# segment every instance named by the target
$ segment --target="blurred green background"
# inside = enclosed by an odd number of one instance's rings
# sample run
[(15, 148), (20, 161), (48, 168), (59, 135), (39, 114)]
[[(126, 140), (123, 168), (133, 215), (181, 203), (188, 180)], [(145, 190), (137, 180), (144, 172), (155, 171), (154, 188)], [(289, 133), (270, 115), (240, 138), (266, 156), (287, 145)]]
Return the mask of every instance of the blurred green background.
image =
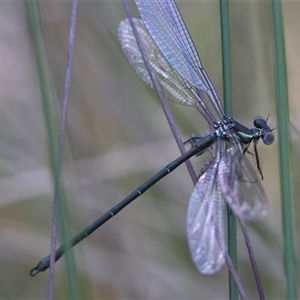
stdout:
[[(68, 201), (70, 230), (74, 235), (95, 220), (168, 163), (177, 157), (179, 153), (154, 91), (138, 78), (121, 51), (117, 36), (118, 23), (127, 16), (120, 1), (79, 2), (64, 157), (63, 176)], [(0, 299), (41, 299), (46, 297), (48, 271), (33, 278), (29, 277), (29, 271), (40, 259), (49, 254), (53, 200), (54, 191), (49, 160), (49, 149), (41, 98), (29, 11), (25, 2), (1, 2), (0, 7), (0, 129), (0, 206)], [(187, 206), (193, 185), (185, 166), (181, 166), (74, 249), (76, 285), (80, 299), (228, 299), (228, 279), (226, 266), (216, 275), (209, 277), (199, 275), (191, 262), (187, 246), (185, 228)], [(231, 2), (230, 7), (234, 118), (250, 127), (255, 116), (269, 117), (269, 127), (277, 128), (274, 77), (274, 52), (270, 2)], [(270, 201), (269, 215), (259, 222), (248, 224), (249, 232), (265, 290), (267, 299), (285, 299), (285, 278), (283, 261), (277, 139), (272, 146), (259, 145), (259, 153), (265, 178), (262, 183)], [(51, 89), (50, 93), (53, 127), (58, 128), (59, 111), (63, 90), (71, 9), (71, 2), (39, 2), (45, 52), (45, 63)], [(222, 73), (219, 12), (219, 2), (193, 1), (179, 1), (178, 5), (198, 50), (206, 70), (222, 99)], [(290, 122), (300, 130), (299, 115), (300, 63), (299, 54), (300, 2), (283, 2), (285, 31), (290, 113)], [(202, 135), (209, 128), (196, 110), (171, 103), (171, 110), (185, 141), (192, 134)], [(239, 262), (239, 275), (250, 299), (258, 298), (242, 235), (238, 232)], [(62, 258), (56, 265), (54, 299), (69, 298), (64, 260)], [(294, 195), (299, 195), (299, 156), (300, 137), (295, 130), (291, 130), (293, 167)], [(294, 205), (296, 254), (299, 258), (298, 218), (299, 206), (296, 196)], [(201, 168), (201, 159), (193, 158), (196, 168)]]

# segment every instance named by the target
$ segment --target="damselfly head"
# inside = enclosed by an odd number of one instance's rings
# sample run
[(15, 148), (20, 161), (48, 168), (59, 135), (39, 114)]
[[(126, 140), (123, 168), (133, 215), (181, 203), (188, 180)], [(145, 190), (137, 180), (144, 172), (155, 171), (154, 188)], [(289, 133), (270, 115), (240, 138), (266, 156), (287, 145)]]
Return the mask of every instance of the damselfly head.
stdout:
[(253, 123), (256, 128), (261, 129), (262, 134), (261, 135), (263, 142), (267, 145), (271, 145), (274, 141), (275, 138), (273, 133), (272, 132), (273, 130), (267, 125), (267, 121), (262, 117), (259, 116), (255, 118)]

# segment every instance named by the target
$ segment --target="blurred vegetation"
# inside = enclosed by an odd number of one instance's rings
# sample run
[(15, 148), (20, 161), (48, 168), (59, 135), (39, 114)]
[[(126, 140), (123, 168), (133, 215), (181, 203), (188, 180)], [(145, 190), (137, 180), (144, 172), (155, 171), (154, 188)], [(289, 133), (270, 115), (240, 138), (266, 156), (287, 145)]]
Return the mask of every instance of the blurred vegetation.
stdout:
[[(138, 78), (126, 60), (118, 44), (117, 31), (119, 22), (126, 17), (122, 3), (117, 1), (79, 3), (64, 158), (63, 177), (68, 198), (70, 231), (74, 234), (81, 230), (125, 197), (134, 189), (179, 155), (178, 150), (154, 92)], [(0, 77), (0, 140), (1, 207), (0, 214), (0, 299), (41, 299), (46, 297), (48, 272), (42, 273), (34, 278), (29, 277), (29, 271), (43, 257), (49, 255), (53, 198), (53, 185), (50, 172), (49, 149), (42, 106), (28, 7), (22, 2), (2, 2), (0, 12)], [(93, 299), (223, 299), (228, 297), (227, 267), (214, 276), (205, 277), (198, 274), (190, 260), (185, 233), (185, 219), (188, 202), (193, 186), (185, 167), (181, 166), (74, 249), (77, 286), (80, 298)], [(269, 116), (269, 123), (274, 129), (277, 125), (274, 79), (274, 57), (271, 8), (268, 2), (231, 2), (230, 6), (234, 117), (250, 127), (255, 115)], [(262, 183), (270, 200), (270, 212), (262, 221), (249, 224), (249, 232), (264, 286), (267, 299), (285, 298), (285, 277), (283, 264), (277, 141), (272, 146), (258, 145), (265, 179)], [(60, 104), (62, 99), (71, 9), (70, 2), (39, 2), (45, 51), (45, 63), (51, 86), (51, 101), (53, 112), (53, 126), (58, 126)], [(180, 1), (179, 7), (201, 56), (202, 61), (218, 92), (222, 97), (222, 73), (218, 2)], [(289, 89), (290, 120), (298, 130), (300, 75), (299, 2), (283, 2)], [(185, 141), (192, 133), (202, 135), (208, 127), (196, 110), (171, 103), (171, 109)], [(258, 298), (242, 236), (239, 233), (239, 271), (242, 282), (250, 299)], [(56, 265), (55, 299), (69, 298), (64, 262), (62, 258)], [(294, 195), (299, 194), (299, 153), (300, 135), (291, 130), (292, 144)], [(299, 203), (294, 202), (295, 228), (299, 228)], [(299, 258), (299, 239), (296, 232), (297, 254)], [(201, 167), (201, 160), (194, 158), (196, 167)]]

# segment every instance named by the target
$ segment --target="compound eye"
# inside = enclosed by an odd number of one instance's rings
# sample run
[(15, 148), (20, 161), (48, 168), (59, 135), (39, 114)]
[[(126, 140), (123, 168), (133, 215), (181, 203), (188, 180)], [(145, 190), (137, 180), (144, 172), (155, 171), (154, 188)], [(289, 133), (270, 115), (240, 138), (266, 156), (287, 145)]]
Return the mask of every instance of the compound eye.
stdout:
[(259, 116), (255, 118), (253, 124), (254, 122), (254, 126), (257, 128), (263, 128), (267, 126), (266, 120), (262, 117)]
[(272, 132), (268, 132), (268, 133), (264, 135), (263, 140), (264, 144), (269, 145), (271, 145), (274, 141), (275, 137), (274, 139), (274, 134)]

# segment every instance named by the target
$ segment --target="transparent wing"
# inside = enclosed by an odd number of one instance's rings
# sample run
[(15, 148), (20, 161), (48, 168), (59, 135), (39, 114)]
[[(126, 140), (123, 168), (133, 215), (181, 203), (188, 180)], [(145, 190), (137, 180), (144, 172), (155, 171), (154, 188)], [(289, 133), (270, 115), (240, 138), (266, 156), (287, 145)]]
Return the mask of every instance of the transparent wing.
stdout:
[(172, 66), (184, 79), (197, 88), (205, 92), (209, 96), (216, 111), (221, 120), (225, 114), (217, 94), (212, 83), (203, 67), (196, 49), (177, 7), (173, 0), (164, 1), (160, 0), (144, 1), (146, 0), (135, 0), (136, 4), (142, 19), (146, 27), (156, 44), (167, 60)]
[(191, 196), (188, 210), (187, 223), (187, 232), (190, 250), (192, 258), (200, 273), (209, 275), (218, 272), (225, 262), (225, 253), (226, 249), (225, 234), (225, 201), (229, 204), (234, 213), (238, 216), (247, 220), (252, 220), (263, 216), (267, 213), (268, 207), (268, 201), (261, 184), (252, 166), (240, 147), (233, 146), (225, 151), (225, 142), (221, 141), (217, 145), (215, 161), (199, 179)]
[(218, 172), (218, 163), (215, 163), (208, 168), (207, 172), (202, 175), (196, 185), (190, 199), (187, 217), (187, 233), (190, 251), (193, 261), (200, 273), (208, 275), (213, 274), (219, 271), (225, 262), (226, 243), (225, 242), (225, 206), (224, 197), (217, 178)]
[(248, 220), (253, 220), (266, 215), (268, 211), (268, 201), (266, 195), (259, 179), (253, 167), (245, 155), (240, 150), (233, 146), (224, 153), (220, 162), (218, 172), (218, 176), (223, 194), (229, 204), (236, 215)]
[[(169, 100), (185, 105), (190, 105), (196, 107), (207, 121), (212, 124), (215, 119), (214, 118), (209, 111), (203, 99), (202, 100), (193, 86), (192, 86), (177, 73), (166, 59), (158, 48), (142, 22), (140, 19), (133, 19), (139, 36), (147, 54), (150, 63), (160, 84), (165, 97)], [(142, 80), (152, 87), (153, 87), (151, 79), (147, 70), (133, 34), (128, 18), (120, 23), (118, 33), (119, 38), (122, 49), (126, 55), (130, 63)]]

